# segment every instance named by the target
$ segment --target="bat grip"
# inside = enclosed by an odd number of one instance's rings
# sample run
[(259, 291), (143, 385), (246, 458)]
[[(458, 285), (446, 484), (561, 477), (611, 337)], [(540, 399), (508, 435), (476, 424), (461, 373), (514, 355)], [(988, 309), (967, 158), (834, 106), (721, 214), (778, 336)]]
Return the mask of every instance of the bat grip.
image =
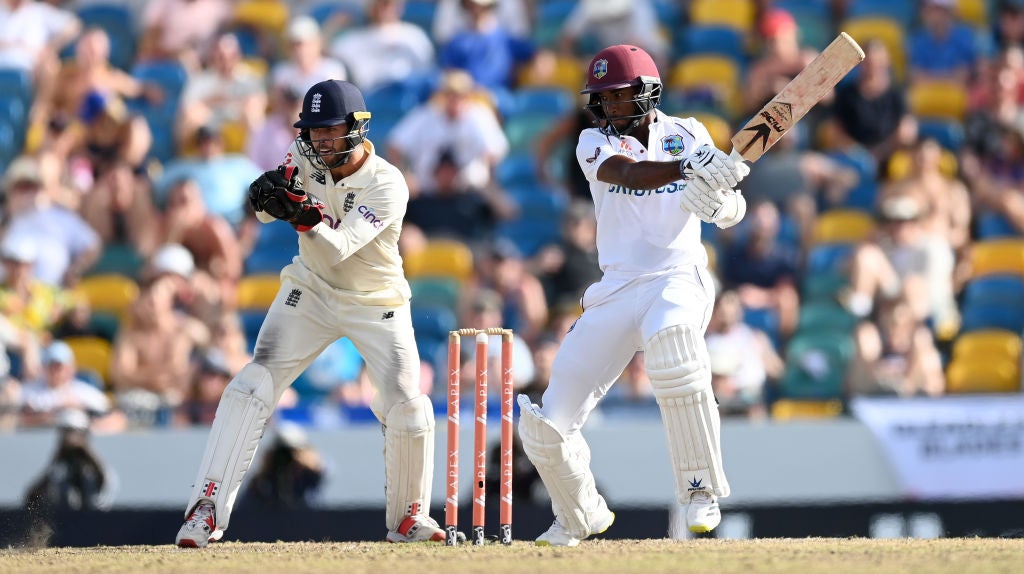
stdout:
[(735, 162), (737, 163), (741, 162), (746, 161), (745, 159), (739, 152), (735, 147), (731, 152), (729, 157)]

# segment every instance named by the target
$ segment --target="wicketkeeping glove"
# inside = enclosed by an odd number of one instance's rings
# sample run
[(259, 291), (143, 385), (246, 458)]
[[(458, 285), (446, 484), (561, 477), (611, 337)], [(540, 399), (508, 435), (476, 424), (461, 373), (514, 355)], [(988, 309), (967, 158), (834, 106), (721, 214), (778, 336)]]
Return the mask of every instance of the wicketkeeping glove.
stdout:
[(685, 181), (690, 181), (697, 178), (704, 180), (716, 189), (732, 189), (749, 173), (749, 167), (741, 161), (737, 162), (731, 157), (712, 145), (704, 144), (696, 149), (694, 153), (682, 160), (680, 164), (680, 173)]
[(319, 199), (305, 192), (295, 166), (282, 166), (275, 170), (265, 172), (249, 186), (249, 201), (254, 211), (263, 211), (275, 218), (291, 223), (298, 232), (306, 232), (323, 219), (322, 210), (326, 207)]

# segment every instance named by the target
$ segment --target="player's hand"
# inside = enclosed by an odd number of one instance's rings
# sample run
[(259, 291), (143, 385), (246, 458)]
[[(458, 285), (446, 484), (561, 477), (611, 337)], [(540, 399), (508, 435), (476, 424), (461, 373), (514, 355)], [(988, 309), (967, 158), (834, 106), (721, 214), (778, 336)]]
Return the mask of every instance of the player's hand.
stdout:
[(296, 167), (282, 165), (276, 170), (267, 171), (257, 178), (249, 187), (249, 200), (254, 212), (263, 211), (277, 219), (289, 222), (300, 232), (307, 231), (321, 221), (324, 204), (314, 197), (305, 192)]
[(694, 178), (687, 183), (682, 192), (681, 208), (695, 215), (702, 221), (709, 223), (713, 222), (715, 215), (722, 206), (722, 202), (718, 193), (707, 181), (701, 178)]
[(696, 149), (694, 153), (682, 160), (680, 164), (680, 173), (685, 181), (690, 181), (697, 178), (704, 180), (713, 187), (719, 189), (732, 189), (749, 173), (749, 167), (740, 162), (741, 167), (727, 154), (708, 144), (704, 144)]

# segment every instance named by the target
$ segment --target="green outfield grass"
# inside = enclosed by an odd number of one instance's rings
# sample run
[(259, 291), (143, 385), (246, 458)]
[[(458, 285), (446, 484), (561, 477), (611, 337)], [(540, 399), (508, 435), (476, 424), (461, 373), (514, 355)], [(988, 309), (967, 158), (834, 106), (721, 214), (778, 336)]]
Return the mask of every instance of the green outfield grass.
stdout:
[(482, 573), (489, 574), (522, 573), (620, 574), (627, 572), (647, 573), (752, 574), (756, 573), (839, 574), (847, 573), (896, 574), (942, 574), (1016, 573), (1024, 571), (1024, 539), (875, 540), (861, 539), (775, 539), (727, 541), (709, 540), (686, 541), (646, 540), (587, 541), (576, 548), (538, 548), (527, 542), (517, 542), (510, 547), (499, 546), (447, 548), (428, 544), (392, 545), (381, 543), (222, 543), (203, 550), (184, 550), (169, 546), (20, 549), (0, 549), (0, 572), (7, 574), (62, 573), (164, 573), (203, 572), (211, 574), (251, 573), (324, 574), (430, 573), (445, 574)]

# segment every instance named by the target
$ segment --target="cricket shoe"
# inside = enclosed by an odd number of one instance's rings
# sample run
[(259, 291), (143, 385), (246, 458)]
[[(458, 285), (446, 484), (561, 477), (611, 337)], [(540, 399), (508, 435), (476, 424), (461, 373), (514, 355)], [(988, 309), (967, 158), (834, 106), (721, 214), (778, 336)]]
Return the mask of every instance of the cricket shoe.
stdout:
[(721, 520), (721, 514), (716, 496), (707, 490), (692, 491), (689, 501), (685, 506), (685, 517), (688, 530), (693, 533), (705, 533), (709, 532), (718, 526)]
[(426, 515), (420, 514), (405, 517), (396, 530), (387, 532), (386, 541), (390, 543), (401, 543), (431, 541), (444, 542), (446, 538), (445, 533), (434, 519)]
[(571, 533), (556, 519), (548, 530), (537, 538), (535, 542), (536, 546), (559, 546), (572, 547), (576, 546), (583, 540), (590, 536), (604, 533), (614, 522), (616, 515), (605, 507), (603, 512), (599, 512), (595, 521), (591, 524), (590, 531), (590, 535), (578, 538)]
[(210, 542), (220, 540), (224, 531), (216, 528), (216, 518), (214, 505), (209, 502), (201, 502), (195, 507), (178, 532), (176, 539), (176, 545), (183, 548), (202, 548), (207, 546)]

